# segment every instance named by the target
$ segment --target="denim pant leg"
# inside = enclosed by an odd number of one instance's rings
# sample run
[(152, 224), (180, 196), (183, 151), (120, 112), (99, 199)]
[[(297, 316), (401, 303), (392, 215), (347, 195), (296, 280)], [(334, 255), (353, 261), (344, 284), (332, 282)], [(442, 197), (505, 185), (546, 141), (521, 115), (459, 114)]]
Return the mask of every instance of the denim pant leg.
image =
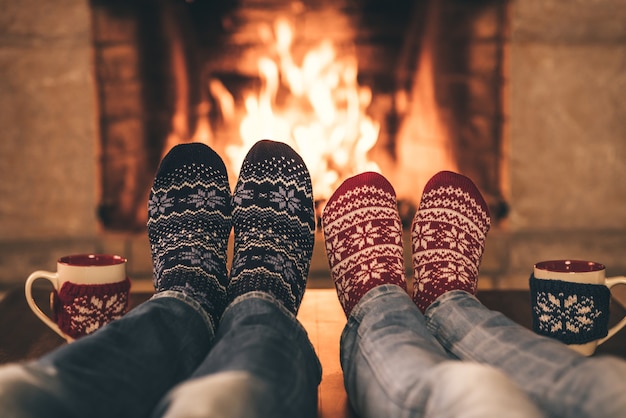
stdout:
[(0, 369), (0, 416), (5, 417), (108, 417), (147, 417), (159, 401), (171, 387), (191, 375), (207, 354), (213, 334), (213, 330), (207, 317), (198, 304), (177, 292), (163, 292), (137, 307), (121, 318), (93, 333), (61, 347), (33, 362), (5, 366)]
[(493, 368), (473, 363), (461, 362), (446, 352), (427, 329), (424, 317), (403, 289), (394, 285), (383, 285), (370, 290), (355, 307), (341, 336), (341, 361), (346, 389), (351, 403), (360, 417), (499, 417), (516, 417), (525, 418), (541, 416), (534, 404), (502, 373)]
[(473, 296), (463, 291), (452, 291), (438, 298), (426, 313), (428, 327), (442, 345), (453, 354), (464, 360), (471, 360), (494, 366), (503, 371), (542, 408), (552, 417), (625, 417), (626, 410), (626, 361), (611, 357), (584, 357), (557, 341), (538, 335), (514, 322), (500, 313), (488, 309)]
[(321, 365), (304, 329), (292, 314), (283, 308), (275, 298), (264, 292), (250, 292), (236, 299), (226, 310), (220, 321), (212, 349), (190, 379), (172, 390), (155, 411), (155, 416), (174, 417), (218, 417), (222, 418), (243, 417), (247, 418), (316, 417), (318, 387), (321, 380)]

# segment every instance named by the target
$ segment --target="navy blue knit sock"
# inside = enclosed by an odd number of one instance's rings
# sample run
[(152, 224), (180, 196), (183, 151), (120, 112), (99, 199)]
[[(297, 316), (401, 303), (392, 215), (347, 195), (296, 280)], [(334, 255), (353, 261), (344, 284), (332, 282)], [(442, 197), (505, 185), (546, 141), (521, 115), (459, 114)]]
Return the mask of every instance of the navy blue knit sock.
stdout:
[(290, 312), (297, 313), (304, 293), (314, 241), (315, 222), (310, 175), (301, 157), (290, 147), (283, 143), (265, 140), (255, 143), (244, 160), (233, 198), (234, 255), (228, 292), (230, 302), (240, 295), (253, 291), (265, 291), (276, 297)]
[(171, 290), (182, 292), (197, 301), (207, 311), (215, 326), (226, 306), (227, 290), (226, 248), (231, 228), (231, 199), (227, 173), (223, 161), (211, 148), (199, 143), (177, 145), (162, 160), (151, 190), (148, 206), (149, 213), (148, 230), (154, 268), (154, 283), (156, 292)]

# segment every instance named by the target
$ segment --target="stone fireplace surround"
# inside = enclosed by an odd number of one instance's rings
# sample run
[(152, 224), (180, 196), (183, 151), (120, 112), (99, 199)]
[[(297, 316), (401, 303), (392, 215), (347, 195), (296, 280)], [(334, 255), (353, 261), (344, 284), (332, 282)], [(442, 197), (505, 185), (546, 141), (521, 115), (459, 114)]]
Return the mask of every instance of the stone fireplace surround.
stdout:
[[(626, 101), (626, 0), (570, 1), (517, 0), (511, 2), (506, 108), (507, 118), (503, 153), (504, 181), (503, 187), (510, 210), (507, 219), (490, 233), (481, 271), (483, 285), (496, 288), (524, 288), (533, 262), (550, 258), (586, 258), (606, 264), (610, 275), (626, 274)], [(96, 216), (99, 194), (98, 174), (100, 153), (97, 138), (96, 104), (91, 55), (89, 3), (85, 0), (58, 0), (47, 2), (0, 0), (0, 126), (3, 137), (0, 141), (0, 287), (21, 283), (33, 269), (55, 269), (55, 260), (62, 254), (91, 251), (114, 252), (128, 257), (130, 278), (149, 278), (151, 268), (146, 234), (117, 234), (103, 231)], [(317, 242), (310, 282), (328, 276), (322, 241)]]

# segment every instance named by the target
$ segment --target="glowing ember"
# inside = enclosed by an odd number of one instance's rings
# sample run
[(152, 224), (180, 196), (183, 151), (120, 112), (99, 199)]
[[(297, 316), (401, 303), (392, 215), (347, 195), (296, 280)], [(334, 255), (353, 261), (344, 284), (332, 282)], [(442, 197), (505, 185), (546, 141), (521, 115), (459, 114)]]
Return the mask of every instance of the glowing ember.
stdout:
[[(239, 128), (242, 143), (227, 145), (226, 152), (234, 172), (238, 170), (247, 152), (255, 142), (264, 139), (283, 141), (293, 147), (303, 158), (311, 174), (316, 199), (328, 198), (341, 181), (350, 176), (363, 171), (380, 171), (378, 165), (368, 159), (367, 153), (377, 142), (380, 126), (364, 113), (371, 101), (371, 89), (358, 85), (356, 56), (338, 57), (335, 49), (330, 41), (324, 41), (305, 55), (300, 66), (295, 63), (291, 51), (293, 36), (293, 29), (286, 20), (280, 19), (274, 25), (275, 59), (265, 57), (258, 60), (258, 69), (262, 82), (260, 91), (245, 96), (245, 114)], [(286, 90), (288, 94), (278, 106), (277, 97), (279, 90)]]

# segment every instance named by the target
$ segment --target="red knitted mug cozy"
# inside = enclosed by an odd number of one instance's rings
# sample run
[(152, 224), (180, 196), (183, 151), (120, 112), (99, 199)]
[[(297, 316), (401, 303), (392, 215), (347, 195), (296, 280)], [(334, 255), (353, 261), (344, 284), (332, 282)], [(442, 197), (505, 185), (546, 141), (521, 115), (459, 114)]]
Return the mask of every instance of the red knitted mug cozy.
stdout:
[(108, 323), (123, 316), (127, 312), (129, 304), (129, 297), (130, 281), (127, 277), (124, 281), (114, 283), (85, 285), (65, 282), (58, 292), (54, 292), (52, 304), (53, 318), (63, 332), (75, 339), (91, 333)]

